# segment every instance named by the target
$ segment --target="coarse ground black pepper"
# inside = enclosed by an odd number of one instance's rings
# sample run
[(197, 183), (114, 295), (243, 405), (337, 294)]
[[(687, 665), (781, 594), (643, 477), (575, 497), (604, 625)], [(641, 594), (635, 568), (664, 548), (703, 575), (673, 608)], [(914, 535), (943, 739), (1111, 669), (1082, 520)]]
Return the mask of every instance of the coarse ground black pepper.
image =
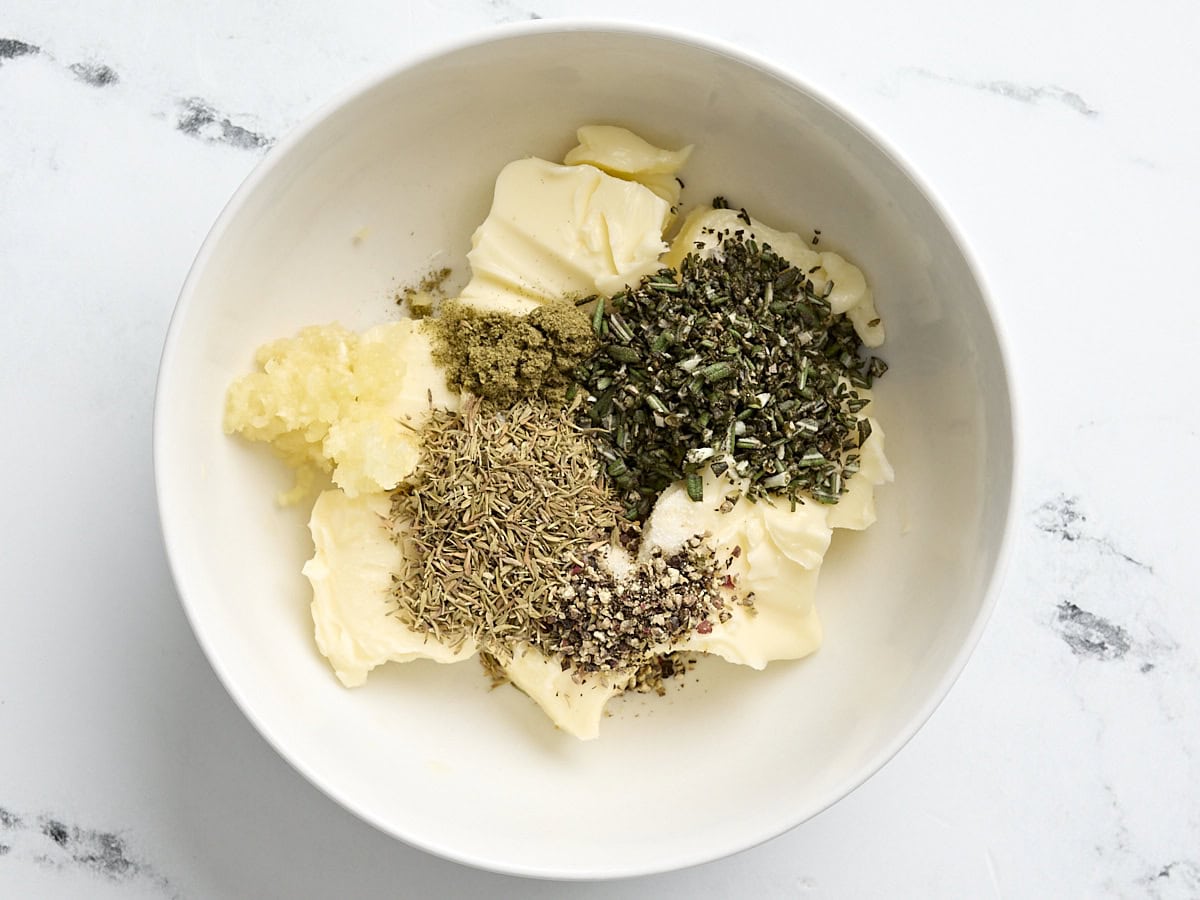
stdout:
[(703, 536), (694, 536), (678, 551), (668, 554), (655, 547), (648, 558), (624, 578), (619, 578), (595, 556), (572, 568), (570, 580), (557, 590), (557, 611), (536, 621), (538, 642), (547, 653), (561, 653), (577, 673), (639, 668), (687, 635), (703, 627), (722, 614), (725, 600), (719, 589), (726, 570), (717, 562)]
[(660, 696), (666, 696), (666, 684), (669, 680), (680, 678), (695, 668), (697, 661), (697, 655), (688, 653), (674, 652), (654, 657), (638, 668), (628, 690), (644, 693), (652, 692)]

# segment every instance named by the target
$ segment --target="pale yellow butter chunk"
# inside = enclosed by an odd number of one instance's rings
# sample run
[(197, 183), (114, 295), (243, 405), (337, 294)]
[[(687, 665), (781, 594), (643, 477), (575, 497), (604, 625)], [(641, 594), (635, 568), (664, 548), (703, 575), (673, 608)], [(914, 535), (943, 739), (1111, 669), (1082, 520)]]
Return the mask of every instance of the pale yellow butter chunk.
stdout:
[(704, 499), (696, 503), (689, 498), (683, 481), (669, 486), (657, 500), (644, 529), (643, 554), (655, 545), (673, 551), (691, 536), (706, 533), (719, 561), (732, 560), (728, 572), (734, 577), (738, 597), (753, 591), (755, 613), (735, 604), (730, 609), (732, 616), (727, 622), (713, 622), (710, 634), (693, 633), (675, 648), (715, 654), (731, 662), (760, 669), (773, 660), (802, 658), (819, 648), (822, 631), (813, 604), (819, 568), (831, 538), (826, 507), (811, 500), (792, 509), (786, 500), (773, 504), (762, 498), (755, 504), (742, 497), (725, 513), (719, 511), (726, 497), (739, 490), (737, 484), (708, 472), (704, 476)]
[(760, 500), (756, 505), (743, 500), (729, 513), (719, 540), (719, 553), (731, 553), (734, 546), (742, 549), (730, 568), (740, 594), (754, 593), (754, 612), (736, 603), (730, 609), (732, 616), (727, 622), (714, 622), (710, 634), (691, 633), (680, 649), (712, 653), (734, 663), (761, 669), (770, 661), (801, 658), (819, 649), (823, 632), (814, 604), (820, 566), (831, 539), (824, 512), (817, 503), (807, 503), (790, 512), (787, 504), (774, 508)]
[(315, 503), (309, 525), (316, 553), (302, 568), (313, 587), (311, 608), (317, 647), (328, 660), (341, 683), (349, 688), (363, 684), (372, 668), (389, 661), (406, 662), (422, 657), (446, 664), (470, 658), (477, 648), (469, 640), (456, 650), (406, 626), (394, 615), (395, 605), (393, 575), (401, 570), (404, 561), (400, 547), (392, 540), (386, 521), (390, 508), (390, 498), (384, 494), (372, 494), (351, 498), (339, 490), (324, 491)]
[(576, 683), (569, 671), (564, 671), (559, 661), (547, 656), (531, 646), (523, 645), (516, 648), (512, 660), (502, 668), (510, 681), (534, 701), (551, 719), (559, 729), (581, 740), (598, 738), (600, 721), (609, 700), (626, 689), (633, 679), (633, 673), (620, 671), (591, 674)]
[(689, 145), (677, 151), (669, 151), (651, 144), (627, 129), (616, 126), (592, 125), (579, 128), (577, 132), (578, 145), (565, 155), (564, 163), (570, 165), (592, 165), (616, 177), (641, 183), (674, 207), (680, 199), (681, 186), (676, 176), (691, 154), (693, 146)]
[(718, 255), (723, 237), (741, 232), (742, 237), (770, 246), (774, 252), (807, 274), (818, 293), (832, 280), (834, 286), (828, 298), (832, 312), (847, 315), (865, 346), (872, 348), (880, 346), (885, 340), (885, 331), (875, 306), (873, 296), (861, 271), (836, 253), (829, 251), (816, 252), (799, 234), (776, 230), (751, 217), (748, 226), (738, 210), (697, 208), (686, 217), (663, 262), (673, 268), (679, 268), (686, 254), (696, 253), (704, 257)]
[(885, 455), (885, 432), (875, 418), (867, 416), (873, 430), (860, 449), (859, 471), (846, 482), (846, 487), (838, 503), (830, 508), (828, 520), (830, 527), (854, 530), (864, 530), (872, 525), (877, 519), (874, 495), (876, 486), (894, 481), (894, 470)]
[(731, 561), (728, 570), (736, 585), (729, 595), (732, 600), (753, 593), (753, 611), (734, 601), (727, 622), (712, 622), (709, 634), (694, 632), (672, 649), (710, 653), (734, 663), (763, 669), (770, 661), (801, 658), (819, 649), (823, 633), (814, 602), (820, 569), (835, 528), (864, 529), (875, 521), (874, 488), (893, 479), (892, 469), (885, 456), (883, 430), (871, 419), (873, 430), (860, 451), (860, 469), (847, 480), (847, 488), (836, 505), (821, 504), (809, 498), (793, 508), (785, 497), (764, 497), (752, 503), (742, 495), (725, 513), (720, 510), (727, 497), (739, 495), (745, 483), (705, 471), (703, 501), (691, 501), (682, 481), (668, 487), (655, 504), (644, 528), (642, 553), (647, 555), (654, 546), (674, 552), (691, 536), (705, 533), (720, 562)]
[(820, 252), (821, 266), (812, 276), (818, 285), (830, 281), (834, 284), (828, 298), (832, 312), (839, 314), (844, 313), (851, 321), (863, 344), (870, 348), (880, 347), (885, 339), (883, 325), (874, 304), (873, 294), (867, 285), (862, 272), (839, 255), (830, 251)]
[(349, 496), (392, 489), (413, 473), (419, 456), (416, 432), (433, 407), (457, 408), (458, 397), (448, 389), (443, 371), (432, 363), (432, 340), (421, 323), (404, 320), (377, 326), (359, 335), (336, 324), (304, 328), (293, 338), (278, 340), (262, 346), (255, 357), (259, 370), (232, 383), (226, 398), (225, 430), (250, 440), (268, 443), (285, 462), (297, 470), (297, 489), (282, 499), (293, 502), (301, 498), (316, 472), (326, 472)]
[(615, 178), (590, 165), (565, 166), (538, 159), (525, 159), (508, 164), (498, 175), (491, 212), (474, 233), (468, 258), (473, 275), (459, 299), (477, 308), (522, 313), (551, 300), (613, 294), (659, 269), (659, 256), (666, 248), (662, 236), (670, 215), (669, 204), (641, 184)]
[(812, 602), (819, 573), (815, 570), (795, 573), (791, 582), (795, 603), (781, 605), (769, 602), (756, 603), (755, 612), (737, 604), (730, 609), (731, 617), (725, 622), (714, 622), (710, 634), (692, 633), (675, 648), (681, 651), (706, 653), (720, 657), (731, 663), (761, 670), (770, 662), (803, 658), (818, 650), (823, 640), (822, 624)]

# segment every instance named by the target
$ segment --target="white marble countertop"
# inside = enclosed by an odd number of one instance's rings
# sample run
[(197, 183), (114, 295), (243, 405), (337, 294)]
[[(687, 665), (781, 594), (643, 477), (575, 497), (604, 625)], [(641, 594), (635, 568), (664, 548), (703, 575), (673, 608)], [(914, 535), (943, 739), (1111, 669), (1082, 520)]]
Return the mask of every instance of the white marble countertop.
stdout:
[(427, 896), (552, 897), (1200, 897), (1200, 576), (1195, 379), (1200, 314), (1187, 273), (1200, 229), (1200, 9), (1190, 0), (1129, 4), (870, 2), (822, 5), (611, 0), (606, 14), (680, 26), (736, 42), (790, 67), (887, 134), (935, 186), (972, 239), (996, 293), (1015, 354), (1025, 455), (1018, 546), (997, 613), (964, 675), (928, 725), (880, 774), (829, 812), (760, 848), (688, 871), (614, 884), (531, 883), (462, 868), (392, 841), (332, 803), (272, 752), (223, 691), (195, 643), (174, 593), (158, 535), (151, 471), (151, 403), (161, 343), (181, 280), (221, 205), (276, 138), (337, 89), (417, 49), (501, 21), (576, 13), (565, 0), (478, 0), (54, 4), (6, 0), (0, 14), (0, 388), (5, 425), (0, 668), (0, 897), (238, 897)]

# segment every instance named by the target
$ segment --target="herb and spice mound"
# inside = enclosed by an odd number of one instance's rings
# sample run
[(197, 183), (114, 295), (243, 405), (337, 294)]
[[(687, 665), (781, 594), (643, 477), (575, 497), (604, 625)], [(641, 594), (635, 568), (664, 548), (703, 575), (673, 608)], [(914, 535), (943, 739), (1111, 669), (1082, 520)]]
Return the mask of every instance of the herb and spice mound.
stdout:
[(414, 480), (393, 495), (392, 524), (411, 565), (396, 575), (397, 616), (407, 625), (453, 647), (469, 638), (485, 645), (503, 659), (506, 645), (530, 637), (531, 623), (547, 615), (566, 572), (607, 543), (618, 521), (619, 506), (600, 480), (593, 444), (576, 429), (567, 411), (524, 401), (504, 411), (481, 411), (479, 398), (468, 396), (460, 412), (435, 412), (422, 430), (422, 456)]
[(561, 654), (563, 666), (574, 674), (639, 667), (719, 610), (716, 562), (698, 539), (666, 558), (659, 551), (618, 579), (607, 560), (639, 540), (636, 527), (619, 528), (621, 505), (604, 483), (594, 440), (574, 423), (573, 410), (524, 400), (502, 410), (484, 406), (478, 397), (467, 396), (460, 412), (434, 412), (422, 430), (422, 457), (413, 481), (392, 495), (391, 531), (404, 551), (405, 566), (395, 575), (396, 616), (408, 627), (456, 650), (471, 640), (503, 664), (512, 659), (515, 646), (533, 643), (548, 654)]
[(345, 687), (356, 687), (384, 662), (480, 660), (488, 674), (523, 691), (563, 730), (582, 739), (595, 738), (608, 701), (622, 692), (654, 690), (691, 670), (700, 653), (756, 668), (817, 651), (823, 637), (814, 602), (820, 568), (835, 529), (865, 529), (875, 521), (874, 488), (892, 479), (870, 388), (887, 366), (867, 351), (883, 343), (883, 326), (862, 271), (841, 257), (792, 232), (777, 231), (719, 199), (676, 220), (684, 184), (677, 176), (692, 150), (658, 148), (616, 125), (585, 126), (563, 163), (521, 158), (498, 173), (491, 211), (471, 236), (470, 279), (455, 299), (444, 296), (450, 272), (442, 268), (398, 298), (410, 317), (356, 334), (331, 323), (261, 348), (254, 372), (233, 383), (227, 397), (226, 430), (268, 445), (299, 474), (281, 502), (296, 503), (323, 482), (309, 521), (315, 553), (302, 570), (311, 583), (315, 643)]
[(680, 273), (665, 268), (635, 289), (594, 301), (593, 330), (602, 342), (600, 351), (575, 371), (590, 398), (584, 412), (589, 424), (603, 429), (606, 471), (624, 497), (626, 517), (639, 520), (648, 515), (658, 495), (673, 482), (684, 478), (694, 500), (703, 499), (701, 472), (707, 466), (719, 475), (731, 468), (751, 497), (775, 491), (794, 504), (803, 492), (819, 502), (836, 503), (850, 475), (858, 470), (859, 449), (871, 432), (870, 422), (860, 414), (869, 401), (858, 394), (887, 369), (882, 359), (860, 356), (861, 341), (849, 319), (833, 313), (827, 299), (834, 283), (818, 288), (807, 273), (755, 241), (734, 235), (724, 239), (719, 257), (686, 256)]

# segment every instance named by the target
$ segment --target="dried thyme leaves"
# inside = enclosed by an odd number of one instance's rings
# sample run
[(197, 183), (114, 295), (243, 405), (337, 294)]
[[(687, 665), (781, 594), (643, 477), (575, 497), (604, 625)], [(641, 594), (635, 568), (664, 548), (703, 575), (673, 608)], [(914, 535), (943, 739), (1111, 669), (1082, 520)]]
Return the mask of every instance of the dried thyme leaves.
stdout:
[(543, 304), (525, 315), (496, 312), (482, 312), (455, 300), (443, 305), (440, 316), (433, 320), (436, 325), (435, 361), (446, 367), (448, 382), (453, 389), (472, 393), (504, 408), (526, 398), (538, 398), (561, 405), (567, 389), (573, 382), (570, 371), (595, 351), (596, 343), (587, 316), (571, 302), (563, 301)]
[(870, 434), (870, 423), (859, 414), (868, 401), (856, 392), (887, 371), (882, 359), (860, 357), (861, 342), (848, 318), (833, 314), (826, 298), (833, 285), (818, 290), (810, 276), (764, 246), (735, 234), (724, 236), (720, 257), (686, 256), (679, 274), (667, 268), (643, 280), (640, 287), (597, 302), (591, 322), (601, 349), (574, 372), (590, 399), (581, 410), (584, 422), (603, 430), (600, 449), (610, 479), (623, 498), (626, 518), (640, 520), (648, 514), (659, 493), (674, 481), (685, 479), (691, 499), (702, 499), (701, 471), (708, 465), (719, 475), (727, 471), (747, 481), (747, 496), (753, 499), (771, 491), (798, 501), (801, 491), (824, 503), (835, 503), (858, 464), (858, 449)]
[(623, 548), (636, 550), (640, 529), (621, 522), (622, 505), (605, 483), (593, 440), (575, 424), (576, 411), (524, 400), (506, 411), (483, 406), (479, 397), (467, 396), (461, 414), (437, 410), (422, 430), (422, 462), (416, 482), (392, 494), (391, 528), (404, 552), (404, 570), (394, 575), (396, 615), (406, 625), (454, 648), (473, 638), (486, 655), (485, 668), (496, 679), (518, 643), (529, 643), (562, 662), (577, 680), (590, 672), (639, 669), (686, 635), (729, 617), (720, 587), (732, 583), (701, 535), (666, 557), (659, 549), (619, 580), (600, 559), (618, 540)]
[(594, 559), (572, 569), (570, 581), (556, 591), (560, 604), (556, 612), (538, 621), (539, 642), (548, 653), (561, 653), (582, 673), (643, 667), (655, 656), (707, 622), (711, 632), (711, 618), (728, 619), (718, 587), (718, 575), (725, 575), (703, 538), (696, 535), (679, 551), (666, 557), (658, 547), (629, 577), (618, 580), (608, 568)]
[(572, 421), (574, 412), (524, 400), (506, 411), (482, 410), (479, 398), (467, 396), (460, 414), (436, 410), (422, 430), (423, 458), (416, 483), (393, 493), (392, 516), (394, 531), (405, 553), (406, 569), (396, 576), (397, 617), (405, 624), (453, 647), (472, 637), (492, 653), (506, 660), (512, 644), (533, 634), (535, 621), (554, 613), (559, 589), (570, 566), (579, 565), (608, 542), (622, 511), (619, 503), (602, 481), (592, 439), (585, 437)]

